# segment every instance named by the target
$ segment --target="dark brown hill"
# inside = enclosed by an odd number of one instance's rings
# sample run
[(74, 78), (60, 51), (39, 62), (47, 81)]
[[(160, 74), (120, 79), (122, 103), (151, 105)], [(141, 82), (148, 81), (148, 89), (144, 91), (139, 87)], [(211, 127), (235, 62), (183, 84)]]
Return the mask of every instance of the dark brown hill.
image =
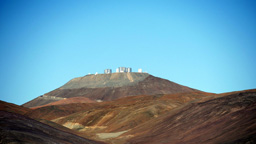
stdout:
[(247, 91), (237, 92), (224, 96), (203, 102), (192, 103), (178, 110), (173, 111), (158, 119), (155, 119), (144, 124), (124, 134), (133, 138), (129, 140), (128, 144), (133, 144), (137, 143), (144, 144), (168, 144), (166, 143), (178, 144), (182, 143), (187, 144), (201, 143), (208, 144), (246, 144), (251, 144), (256, 143), (256, 90), (249, 90)]
[(166, 94), (183, 93), (194, 92), (198, 92), (198, 90), (183, 86), (173, 82), (164, 79), (158, 78), (148, 74), (144, 73), (117, 73), (113, 74), (89, 75), (84, 77), (76, 78), (68, 82), (68, 83), (61, 87), (35, 99), (29, 102), (24, 104), (23, 106), (28, 107), (34, 107), (44, 105), (54, 101), (57, 101), (65, 98), (78, 97), (86, 97), (93, 100), (109, 101), (128, 96), (145, 95)]
[(72, 143), (79, 144), (100, 144), (100, 142), (98, 142), (86, 139), (73, 134), (62, 131), (54, 128), (42, 123), (29, 118), (22, 115), (4, 111), (0, 111), (0, 135), (1, 143), (5, 144), (10, 143), (20, 143), (18, 144), (32, 143), (37, 144), (35, 143), (46, 144), (74, 144)]

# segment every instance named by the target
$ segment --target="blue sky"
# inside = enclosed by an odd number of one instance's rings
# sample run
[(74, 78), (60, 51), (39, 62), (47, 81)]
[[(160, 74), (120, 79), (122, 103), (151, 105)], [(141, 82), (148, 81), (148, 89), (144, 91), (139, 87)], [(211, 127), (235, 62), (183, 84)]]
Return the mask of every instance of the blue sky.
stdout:
[(0, 0), (0, 49), (1, 83), (0, 100), (2, 100), (20, 105), (38, 96), (60, 87), (72, 78), (96, 72), (101, 73), (107, 68), (115, 69), (120, 66), (132, 67), (135, 72), (139, 67), (155, 76), (167, 79), (180, 84), (208, 92), (219, 93), (256, 88), (256, 3), (252, 0), (165, 0), (157, 0), (153, 1), (145, 0), (114, 1), (110, 0), (75, 0)]

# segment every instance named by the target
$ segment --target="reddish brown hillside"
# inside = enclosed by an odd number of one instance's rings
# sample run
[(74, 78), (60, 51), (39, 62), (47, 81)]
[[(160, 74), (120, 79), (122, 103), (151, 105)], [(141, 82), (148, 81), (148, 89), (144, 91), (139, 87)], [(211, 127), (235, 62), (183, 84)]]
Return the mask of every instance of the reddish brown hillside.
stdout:
[(0, 100), (0, 110), (10, 112), (21, 114), (23, 115), (24, 114), (30, 111), (30, 109), (25, 107), (23, 107), (10, 103), (5, 102)]
[(216, 143), (242, 143), (256, 143), (256, 90), (250, 90), (246, 91), (233, 93), (229, 95), (214, 99), (204, 102), (192, 103), (176, 111), (171, 112), (165, 116), (148, 122), (124, 134), (127, 136), (134, 137), (128, 142), (132, 144), (138, 143), (143, 144), (156, 144), (154, 143), (162, 144), (173, 143), (171, 144), (190, 143), (207, 143), (211, 144)]

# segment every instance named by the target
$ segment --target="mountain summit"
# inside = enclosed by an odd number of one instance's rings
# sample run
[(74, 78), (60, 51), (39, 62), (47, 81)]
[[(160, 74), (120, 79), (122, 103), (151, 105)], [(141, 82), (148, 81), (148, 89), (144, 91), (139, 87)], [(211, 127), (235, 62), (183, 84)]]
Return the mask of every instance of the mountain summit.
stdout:
[(23, 106), (28, 107), (34, 107), (44, 105), (53, 102), (65, 99), (65, 98), (80, 97), (85, 97), (97, 101), (109, 101), (120, 98), (128, 96), (145, 95), (166, 94), (183, 93), (194, 92), (199, 91), (185, 86), (183, 86), (165, 79), (158, 78), (151, 75), (147, 73), (112, 73), (108, 74), (87, 75), (83, 77), (74, 78), (62, 86), (50, 92), (36, 98), (24, 104)]
[(88, 75), (81, 77), (75, 78), (71, 80), (60, 88), (63, 89), (69, 89), (88, 88), (94, 88), (113, 87), (119, 87), (136, 85), (138, 82), (142, 81), (150, 75), (146, 73), (112, 73), (110, 74), (106, 74)]

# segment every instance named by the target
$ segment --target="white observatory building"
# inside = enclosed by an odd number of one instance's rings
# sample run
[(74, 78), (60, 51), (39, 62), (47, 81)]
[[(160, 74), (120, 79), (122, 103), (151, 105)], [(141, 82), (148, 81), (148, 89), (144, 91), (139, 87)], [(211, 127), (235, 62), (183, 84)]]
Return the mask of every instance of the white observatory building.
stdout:
[(105, 69), (104, 72), (104, 74), (111, 74), (112, 72), (112, 70), (110, 69)]

